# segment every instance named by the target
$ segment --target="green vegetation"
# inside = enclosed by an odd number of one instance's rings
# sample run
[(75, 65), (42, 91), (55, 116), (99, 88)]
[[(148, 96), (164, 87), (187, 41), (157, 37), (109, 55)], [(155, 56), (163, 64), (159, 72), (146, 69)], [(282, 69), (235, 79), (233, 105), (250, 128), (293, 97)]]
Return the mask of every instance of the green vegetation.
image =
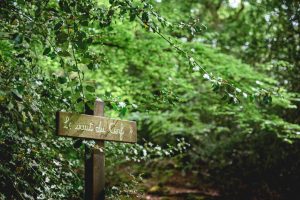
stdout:
[(294, 199), (300, 184), (300, 146), (299, 139), (300, 131), (299, 104), (300, 34), (300, 5), (298, 1), (206, 0), (202, 1), (188, 0), (183, 1), (173, 0), (110, 0), (101, 1), (91, 0), (79, 1), (71, 0), (48, 1), (0, 0), (0, 199), (84, 199), (84, 148), (93, 148), (93, 141), (57, 137), (55, 133), (55, 112), (61, 110), (82, 113), (92, 109), (97, 96), (106, 102), (105, 115), (138, 121), (138, 143), (134, 145), (106, 142), (107, 197), (111, 199), (143, 199), (148, 194), (166, 196), (176, 187), (189, 189), (183, 198), (188, 199), (232, 199)]

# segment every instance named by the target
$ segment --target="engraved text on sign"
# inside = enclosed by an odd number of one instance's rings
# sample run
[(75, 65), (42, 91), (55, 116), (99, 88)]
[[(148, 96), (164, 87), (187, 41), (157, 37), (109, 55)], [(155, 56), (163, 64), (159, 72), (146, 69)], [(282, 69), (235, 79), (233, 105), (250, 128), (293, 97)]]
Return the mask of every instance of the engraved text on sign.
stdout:
[(136, 123), (133, 121), (120, 120), (97, 116), (78, 114), (69, 113), (65, 112), (58, 112), (58, 118), (57, 125), (58, 135), (65, 136), (85, 138), (116, 141), (134, 143), (137, 139), (136, 127)]

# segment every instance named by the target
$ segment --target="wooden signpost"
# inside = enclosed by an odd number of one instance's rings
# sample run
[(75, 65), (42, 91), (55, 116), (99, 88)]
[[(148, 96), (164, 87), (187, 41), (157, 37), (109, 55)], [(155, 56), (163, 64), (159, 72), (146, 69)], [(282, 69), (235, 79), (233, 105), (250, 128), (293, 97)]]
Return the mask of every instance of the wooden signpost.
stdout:
[(131, 143), (135, 143), (137, 140), (136, 122), (123, 120), (114, 119), (103, 117), (104, 113), (104, 102), (96, 99), (94, 109), (94, 115), (77, 114), (65, 112), (58, 112), (56, 117), (57, 123), (57, 134), (60, 136), (72, 137), (96, 140), (96, 144), (91, 153), (88, 148), (86, 148), (85, 157), (85, 200), (101, 200), (105, 199), (105, 193), (104, 189), (105, 185), (105, 175), (104, 170), (105, 166), (104, 143), (105, 140)]

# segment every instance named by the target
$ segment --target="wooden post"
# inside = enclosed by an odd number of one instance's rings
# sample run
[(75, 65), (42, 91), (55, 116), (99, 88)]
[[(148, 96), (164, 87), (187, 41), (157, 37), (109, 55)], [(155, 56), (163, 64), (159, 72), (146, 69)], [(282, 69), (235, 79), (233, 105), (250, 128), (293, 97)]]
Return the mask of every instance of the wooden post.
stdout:
[(105, 140), (131, 143), (137, 143), (137, 131), (136, 122), (132, 121), (108, 118), (104, 117), (104, 102), (97, 99), (94, 106), (94, 111), (87, 108), (86, 110), (86, 114), (70, 113), (61, 111), (57, 112), (56, 121), (57, 134), (60, 136), (80, 138), (90, 139), (94, 139), (96, 143), (95, 147), (92, 150), (86, 146), (85, 151), (85, 200), (105, 200), (105, 166), (104, 143)]
[[(85, 153), (85, 200), (104, 200), (105, 198), (105, 170), (104, 172), (105, 166), (105, 165), (104, 142), (105, 141), (96, 140), (96, 144), (92, 151), (90, 151), (86, 146)], [(95, 102), (94, 109), (94, 115), (97, 116), (104, 116), (104, 102), (100, 100), (97, 99)]]

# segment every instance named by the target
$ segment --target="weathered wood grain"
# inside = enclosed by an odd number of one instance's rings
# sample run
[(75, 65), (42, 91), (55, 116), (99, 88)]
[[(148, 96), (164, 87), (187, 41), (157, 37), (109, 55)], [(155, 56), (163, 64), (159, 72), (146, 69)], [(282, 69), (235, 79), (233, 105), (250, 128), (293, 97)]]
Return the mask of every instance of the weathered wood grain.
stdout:
[(88, 115), (81, 114), (77, 114), (65, 112), (58, 112), (57, 131), (58, 135), (63, 136), (83, 138), (89, 139), (102, 140), (115, 141), (133, 143), (137, 142), (137, 133), (136, 122), (132, 121), (113, 119), (104, 117)]
[[(97, 139), (96, 144), (92, 150), (91, 150), (87, 147), (86, 146), (85, 153), (85, 200), (104, 200), (105, 198), (105, 160), (104, 145), (104, 141), (98, 140)], [(97, 116), (104, 116), (104, 102), (100, 100), (96, 100), (95, 102), (94, 109), (94, 115)]]

